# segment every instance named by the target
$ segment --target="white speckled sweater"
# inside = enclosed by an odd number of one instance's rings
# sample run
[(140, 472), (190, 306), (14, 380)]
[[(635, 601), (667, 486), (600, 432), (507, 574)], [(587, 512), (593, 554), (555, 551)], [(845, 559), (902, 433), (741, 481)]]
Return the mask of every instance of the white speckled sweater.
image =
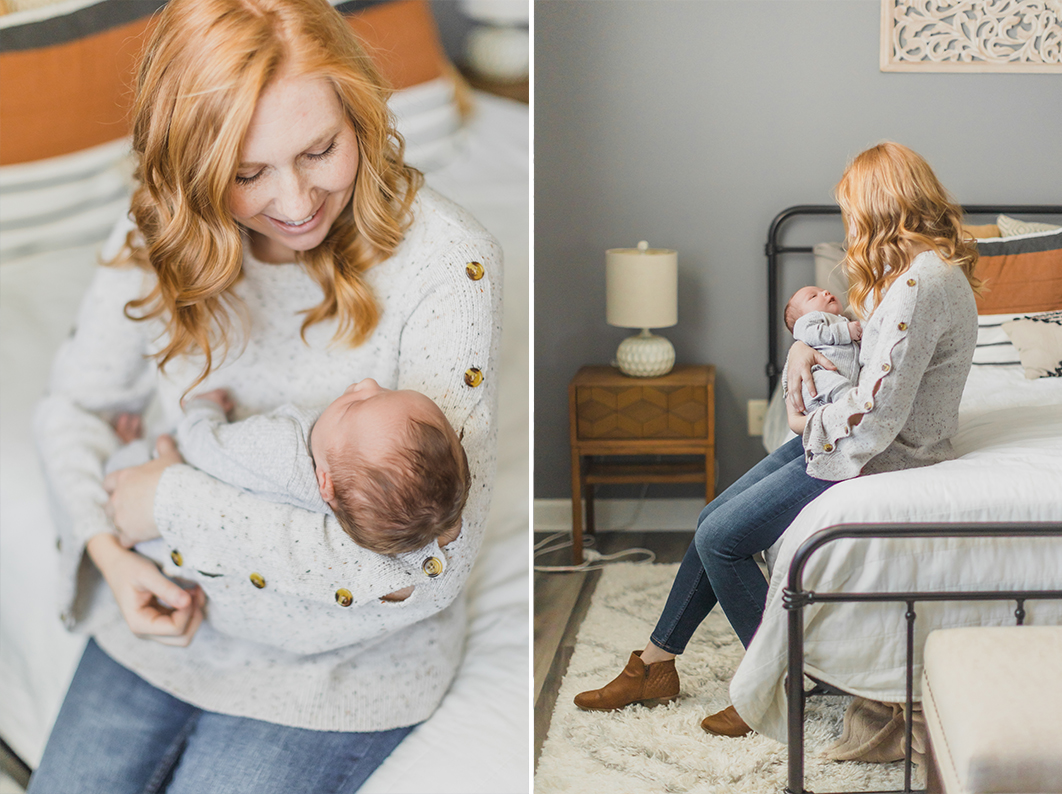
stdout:
[(909, 268), (894, 281), (862, 330), (859, 383), (832, 403), (809, 414), (803, 437), (808, 474), (816, 478), (837, 481), (860, 475), (925, 466), (953, 457), (950, 439), (957, 430), (959, 402), (970, 370), (977, 333), (976, 308), (972, 288), (961, 270), (942, 261), (933, 251), (918, 254)]
[[(137, 269), (101, 267), (82, 304), (76, 331), (57, 356), (49, 395), (40, 404), (34, 423), (60, 533), (67, 584), (63, 616), (69, 627), (91, 632), (112, 657), (161, 689), (205, 709), (311, 729), (351, 731), (383, 730), (423, 721), (434, 711), (454, 676), (463, 648), (465, 621), (461, 592), (482, 541), (495, 465), (496, 359), (500, 334), (501, 252), (495, 240), (468, 214), (429, 189), (422, 189), (413, 207), (415, 221), (395, 255), (368, 272), (382, 310), (381, 323), (367, 342), (354, 350), (332, 343), (333, 322), (310, 326), (305, 345), (299, 336), (303, 310), (318, 304), (321, 290), (299, 265), (269, 265), (245, 257), (244, 276), (234, 289), (246, 306), (250, 333), (237, 335), (228, 357), (199, 388), (228, 387), (237, 405), (237, 418), (268, 411), (282, 404), (325, 405), (354, 380), (371, 376), (386, 387), (415, 389), (434, 399), (463, 439), (473, 480), (460, 537), (445, 548), (445, 573), (431, 579), (408, 560), (374, 554), (353, 544), (332, 516), (261, 500), (183, 464), (167, 468), (156, 494), (155, 515), (161, 536), (173, 553), (165, 573), (199, 583), (208, 596), (208, 615), (188, 648), (173, 648), (133, 636), (117, 611), (111, 594), (83, 553), (86, 539), (113, 529), (103, 512), (102, 464), (119, 444), (105, 418), (110, 412), (144, 410), (149, 434), (172, 430), (180, 416), (179, 397), (201, 368), (197, 357), (173, 362), (162, 375), (144, 355), (159, 348), (160, 323), (133, 323), (122, 314), (124, 303), (144, 292), (145, 274)], [(412, 584), (416, 587), (405, 602), (381, 602), (379, 597)]]

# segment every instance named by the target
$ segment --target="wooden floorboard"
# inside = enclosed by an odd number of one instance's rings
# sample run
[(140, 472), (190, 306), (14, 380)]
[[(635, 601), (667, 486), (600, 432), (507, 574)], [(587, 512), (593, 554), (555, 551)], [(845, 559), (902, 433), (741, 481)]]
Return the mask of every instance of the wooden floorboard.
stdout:
[[(534, 762), (537, 767), (542, 745), (547, 735), (560, 686), (573, 651), (579, 628), (588, 609), (593, 591), (600, 576), (600, 571), (572, 573), (549, 573), (534, 571), (534, 642), (533, 646), (535, 701)], [(605, 555), (630, 548), (646, 548), (656, 553), (656, 563), (680, 562), (692, 539), (692, 533), (666, 532), (604, 532), (599, 534), (593, 547)], [(536, 565), (570, 565), (570, 547), (536, 559)], [(536, 535), (536, 543), (542, 538)]]

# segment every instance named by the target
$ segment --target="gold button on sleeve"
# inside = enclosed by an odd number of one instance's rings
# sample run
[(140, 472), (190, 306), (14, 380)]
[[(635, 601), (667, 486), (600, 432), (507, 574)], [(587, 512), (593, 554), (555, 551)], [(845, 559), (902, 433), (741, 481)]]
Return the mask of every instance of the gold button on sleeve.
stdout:
[(864, 403), (864, 408), (869, 411), (873, 408), (873, 404), (872, 401), (868, 401)]
[(832, 444), (828, 443), (826, 443), (823, 448), (825, 452), (832, 452), (834, 448)]
[(481, 263), (473, 261), (466, 264), (466, 275), (470, 280), (477, 281), (483, 277), (485, 271)]
[(473, 367), (465, 371), (464, 378), (466, 384), (471, 387), (477, 387), (483, 382), (483, 376), (481, 370)]
[(183, 564), (183, 560), (182, 556), (178, 550), (172, 550), (170, 556), (171, 559), (176, 566), (181, 567)]
[(254, 572), (250, 574), (249, 578), (251, 582), (255, 587), (260, 589), (265, 587), (266, 582), (262, 576), (258, 572)]
[(887, 372), (890, 371), (890, 366), (888, 363), (884, 363), (881, 368), (883, 372)]
[(907, 280), (906, 284), (911, 287), (915, 286), (916, 282), (914, 278), (911, 278)]
[(428, 577), (433, 578), (437, 577), (442, 572), (443, 568), (442, 562), (437, 558), (433, 556), (425, 560), (422, 566), (423, 571)]
[(335, 599), (338, 604), (343, 607), (347, 607), (351, 606), (353, 599), (351, 592), (344, 588), (339, 588), (335, 594)]
[(903, 331), (907, 330), (908, 326), (906, 322), (902, 322), (898, 324), (898, 330)]

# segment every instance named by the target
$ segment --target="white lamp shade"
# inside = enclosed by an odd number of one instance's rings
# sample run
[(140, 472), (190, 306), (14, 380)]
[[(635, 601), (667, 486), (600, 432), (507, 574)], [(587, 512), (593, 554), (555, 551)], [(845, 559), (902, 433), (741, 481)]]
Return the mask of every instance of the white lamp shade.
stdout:
[(648, 248), (647, 244), (641, 243), (638, 248), (610, 249), (606, 252), (607, 323), (613, 326), (644, 329), (669, 327), (677, 324), (677, 252), (673, 250)]

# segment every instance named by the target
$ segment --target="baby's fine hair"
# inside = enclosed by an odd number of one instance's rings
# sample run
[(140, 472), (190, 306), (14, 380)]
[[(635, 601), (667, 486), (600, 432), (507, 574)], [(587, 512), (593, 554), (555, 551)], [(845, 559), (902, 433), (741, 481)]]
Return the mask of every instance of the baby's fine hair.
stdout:
[(784, 321), (787, 328), (792, 334), (795, 326), (795, 322), (799, 319), (800, 315), (798, 310), (793, 301), (797, 295), (794, 293), (787, 303), (784, 310)]
[(332, 476), (335, 488), (334, 512), (344, 530), (357, 544), (381, 554), (398, 554), (422, 548), (456, 525), (460, 520), (470, 489), (470, 475), (466, 455), (460, 443), (453, 443), (450, 433), (431, 423), (410, 418), (405, 437), (383, 465), (371, 465), (351, 451), (337, 456), (332, 463)]

